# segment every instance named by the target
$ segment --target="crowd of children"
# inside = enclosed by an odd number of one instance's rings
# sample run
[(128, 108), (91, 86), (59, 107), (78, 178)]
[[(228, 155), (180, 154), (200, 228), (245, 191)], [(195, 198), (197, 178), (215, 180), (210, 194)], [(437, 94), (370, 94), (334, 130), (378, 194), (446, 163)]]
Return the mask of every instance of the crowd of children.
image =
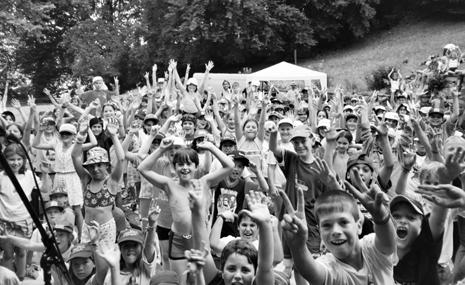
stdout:
[[(114, 91), (109, 91), (102, 77), (93, 77), (92, 90), (86, 91), (82, 86), (58, 97), (44, 90), (54, 105), (54, 111), (39, 113), (33, 97), (28, 99), (29, 115), (17, 120), (13, 111), (2, 110), (0, 137), (2, 153), (47, 231), (53, 233), (70, 275), (71, 281), (56, 267), (52, 267), (53, 284), (153, 284), (258, 284), (419, 284), (465, 284), (465, 90), (462, 83), (465, 72), (460, 69), (461, 51), (455, 44), (444, 46), (443, 56), (429, 58), (426, 68), (404, 78), (395, 67), (385, 76), (386, 87), (363, 95), (345, 91), (339, 87), (322, 90), (317, 85), (303, 86), (293, 81), (286, 91), (267, 83), (252, 81), (246, 86), (224, 80), (221, 91), (209, 88), (208, 75), (214, 64), (206, 63), (204, 80), (200, 84), (186, 72), (184, 79), (179, 76), (177, 61), (171, 60), (163, 78), (157, 78), (157, 65), (145, 76), (146, 86), (123, 96), (119, 94), (118, 79), (114, 80)], [(46, 249), (41, 237), (3, 166), (0, 175), (0, 284), (19, 284), (20, 280), (42, 280), (40, 258)], [(430, 82), (439, 78), (445, 82), (441, 88)], [(11, 105), (21, 111), (19, 102), (14, 101)]]

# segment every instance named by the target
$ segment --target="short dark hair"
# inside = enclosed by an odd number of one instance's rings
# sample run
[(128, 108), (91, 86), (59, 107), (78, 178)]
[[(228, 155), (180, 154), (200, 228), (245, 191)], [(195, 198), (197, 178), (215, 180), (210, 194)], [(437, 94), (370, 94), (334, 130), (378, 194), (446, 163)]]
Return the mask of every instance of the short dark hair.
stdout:
[(230, 255), (234, 254), (234, 253), (242, 255), (246, 257), (249, 263), (251, 263), (256, 271), (258, 264), (258, 252), (256, 248), (250, 243), (246, 241), (238, 239), (239, 240), (234, 240), (228, 243), (224, 248), (221, 255), (220, 262), (220, 268), (223, 272), (226, 262)]
[(199, 160), (198, 153), (194, 150), (190, 148), (183, 148), (176, 151), (173, 158), (173, 166), (174, 166), (178, 163), (182, 164), (185, 163), (194, 163), (197, 168), (199, 164)]
[(360, 217), (359, 214), (359, 209), (356, 200), (348, 193), (344, 191), (338, 190), (330, 190), (322, 193), (317, 199), (315, 205), (315, 214), (318, 222), (321, 215), (336, 212), (345, 212), (350, 211), (356, 221), (358, 221)]

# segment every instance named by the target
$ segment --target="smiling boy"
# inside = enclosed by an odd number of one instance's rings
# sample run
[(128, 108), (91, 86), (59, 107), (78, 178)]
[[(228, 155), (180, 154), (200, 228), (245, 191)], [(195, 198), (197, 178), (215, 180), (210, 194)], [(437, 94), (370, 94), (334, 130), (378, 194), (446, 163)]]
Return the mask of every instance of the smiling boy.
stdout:
[[(337, 190), (324, 192), (317, 200), (315, 206), (315, 213), (317, 217), (322, 241), (330, 252), (314, 260), (305, 245), (308, 230), (302, 216), (302, 210), (292, 211), (284, 216), (283, 226), (297, 269), (311, 285), (330, 284), (354, 284), (381, 284), (385, 285), (394, 284), (393, 275), (393, 263), (395, 256), (395, 240), (394, 227), (388, 210), (383, 204), (383, 194), (376, 185), (367, 195), (368, 189), (364, 188), (361, 193), (351, 185), (346, 183), (347, 188), (353, 193), (372, 214), (375, 225), (375, 233), (359, 239), (358, 235), (361, 231), (361, 221), (358, 207), (354, 198), (346, 192)], [(301, 209), (303, 204), (299, 202)]]

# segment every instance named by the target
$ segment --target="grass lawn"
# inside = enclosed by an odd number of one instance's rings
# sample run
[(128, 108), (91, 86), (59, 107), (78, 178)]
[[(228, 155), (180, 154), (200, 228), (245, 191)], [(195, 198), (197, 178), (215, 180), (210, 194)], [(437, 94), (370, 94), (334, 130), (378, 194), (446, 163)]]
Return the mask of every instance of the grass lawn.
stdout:
[[(440, 20), (424, 20), (400, 24), (389, 30), (368, 36), (359, 42), (348, 46), (342, 46), (337, 50), (327, 52), (315, 58), (299, 60), (298, 64), (309, 68), (327, 73), (329, 80), (330, 87), (339, 84), (348, 87), (347, 83), (353, 84), (360, 90), (366, 89), (365, 76), (379, 66), (396, 66), (401, 68), (402, 75), (409, 75), (413, 71), (420, 68), (420, 63), (426, 60), (429, 55), (442, 54), (442, 47), (448, 43), (458, 44), (465, 53), (465, 19), (461, 20), (447, 21), (447, 19)], [(406, 59), (409, 63), (403, 63)]]

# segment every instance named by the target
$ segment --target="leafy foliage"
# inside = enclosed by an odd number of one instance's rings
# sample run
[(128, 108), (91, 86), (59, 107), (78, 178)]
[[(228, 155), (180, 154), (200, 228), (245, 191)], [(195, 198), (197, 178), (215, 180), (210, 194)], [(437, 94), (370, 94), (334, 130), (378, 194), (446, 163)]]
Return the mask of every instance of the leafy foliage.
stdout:
[(365, 77), (367, 84), (368, 88), (371, 90), (381, 90), (389, 87), (390, 83), (389, 82), (388, 75), (390, 71), (391, 71), (393, 67), (391, 66), (380, 66), (370, 74)]

